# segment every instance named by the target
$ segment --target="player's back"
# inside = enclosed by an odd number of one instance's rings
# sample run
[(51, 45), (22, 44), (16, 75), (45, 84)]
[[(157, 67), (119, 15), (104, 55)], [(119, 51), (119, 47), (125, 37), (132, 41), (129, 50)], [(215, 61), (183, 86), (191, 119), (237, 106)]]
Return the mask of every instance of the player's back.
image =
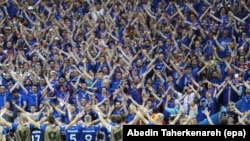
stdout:
[(49, 125), (47, 126), (46, 127), (44, 133), (44, 141), (61, 141), (61, 134), (60, 127), (58, 126), (53, 125)]
[(112, 126), (111, 129), (111, 139), (110, 137), (111, 141), (122, 141), (123, 139), (123, 128), (120, 124), (119, 126)]
[(105, 141), (110, 141), (111, 134), (106, 127), (102, 127), (100, 130), (105, 134)]
[(38, 129), (32, 131), (32, 141), (43, 141), (44, 139), (43, 138), (43, 134), (41, 130), (36, 130)]
[(96, 135), (97, 131), (101, 128), (100, 127), (99, 125), (94, 125), (92, 126), (91, 126), (87, 128), (85, 127), (82, 131), (82, 139), (80, 140), (85, 141), (95, 141), (96, 139)]
[(16, 141), (31, 141), (31, 137), (32, 135), (30, 127), (30, 124), (18, 124), (17, 127), (15, 134), (15, 137)]
[(80, 141), (81, 140), (81, 136), (83, 127), (80, 125), (74, 125), (72, 126), (68, 129), (66, 131), (66, 141)]

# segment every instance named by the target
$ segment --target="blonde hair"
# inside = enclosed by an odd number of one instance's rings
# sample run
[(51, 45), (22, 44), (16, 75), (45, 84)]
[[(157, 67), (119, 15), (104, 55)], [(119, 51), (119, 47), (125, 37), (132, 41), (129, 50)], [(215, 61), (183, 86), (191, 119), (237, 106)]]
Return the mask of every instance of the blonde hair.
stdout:
[(24, 113), (21, 113), (20, 116), (20, 120), (24, 121), (22, 122), (27, 122), (28, 120)]
[(92, 117), (89, 115), (87, 115), (84, 117), (84, 121), (88, 123), (92, 121)]
[(156, 117), (157, 115), (157, 121), (163, 121), (164, 119), (164, 115), (161, 113), (157, 113)]

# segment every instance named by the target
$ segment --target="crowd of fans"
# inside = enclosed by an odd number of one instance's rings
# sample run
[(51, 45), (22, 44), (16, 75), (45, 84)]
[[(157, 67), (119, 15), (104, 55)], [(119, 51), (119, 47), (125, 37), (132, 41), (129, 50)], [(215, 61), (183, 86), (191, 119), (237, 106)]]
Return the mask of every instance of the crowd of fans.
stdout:
[[(249, 47), (250, 39), (250, 0), (245, 0), (0, 0), (0, 83), (1, 131), (3, 135), (7, 135), (10, 141), (13, 136), (18, 140), (27, 139), (23, 134), (15, 132), (19, 124), (32, 123), (32, 140), (38, 141), (46, 127), (39, 125), (45, 122), (53, 122), (52, 115), (57, 125), (64, 126), (64, 130), (67, 140), (74, 141), (75, 137), (67, 136), (67, 129), (71, 129), (73, 123), (85, 125), (77, 127), (86, 141), (93, 141), (97, 139), (110, 140), (111, 131), (120, 124), (149, 125), (169, 125), (226, 124), (249, 124), (250, 111), (250, 51)], [(121, 137), (116, 134), (114, 138)], [(84, 130), (91, 130), (89, 133)]]

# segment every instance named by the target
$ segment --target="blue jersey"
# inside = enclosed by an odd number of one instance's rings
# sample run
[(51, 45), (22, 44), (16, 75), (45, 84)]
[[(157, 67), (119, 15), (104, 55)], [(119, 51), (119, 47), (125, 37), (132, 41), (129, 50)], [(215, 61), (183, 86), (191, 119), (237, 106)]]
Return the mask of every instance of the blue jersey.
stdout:
[(66, 141), (80, 141), (81, 139), (81, 135), (83, 127), (84, 126), (78, 125), (74, 125), (72, 126), (68, 129), (66, 131)]
[(105, 135), (105, 141), (110, 141), (111, 132), (110, 132), (108, 128), (104, 127), (100, 127), (102, 128), (100, 129)]
[(96, 135), (97, 131), (101, 128), (100, 127), (99, 125), (92, 125), (94, 126), (86, 127), (86, 125), (82, 131), (82, 139), (81, 137), (82, 141), (95, 141), (96, 139)]
[(43, 136), (42, 131), (38, 130), (33, 130), (32, 133), (32, 141), (43, 141)]

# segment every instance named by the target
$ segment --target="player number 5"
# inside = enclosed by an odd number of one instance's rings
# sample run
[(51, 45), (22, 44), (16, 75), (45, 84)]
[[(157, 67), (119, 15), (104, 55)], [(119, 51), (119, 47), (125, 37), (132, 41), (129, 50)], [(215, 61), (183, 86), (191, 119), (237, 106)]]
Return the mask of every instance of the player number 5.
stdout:
[(77, 141), (76, 136), (76, 134), (71, 134), (70, 137), (70, 141)]

